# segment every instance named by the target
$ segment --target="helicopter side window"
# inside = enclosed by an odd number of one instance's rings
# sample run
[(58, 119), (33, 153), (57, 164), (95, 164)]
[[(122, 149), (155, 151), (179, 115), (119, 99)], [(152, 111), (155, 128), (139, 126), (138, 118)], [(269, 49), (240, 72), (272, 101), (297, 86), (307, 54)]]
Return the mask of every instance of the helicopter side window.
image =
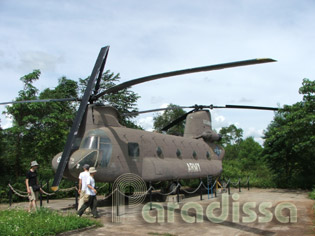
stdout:
[(138, 143), (134, 143), (130, 142), (132, 143), (128, 143), (128, 155), (133, 158), (135, 158), (139, 157), (140, 153), (140, 152), (139, 144)]
[(106, 138), (101, 137), (100, 140), (100, 152), (101, 158), (100, 165), (106, 167), (108, 164), (109, 163), (112, 152), (112, 145), (110, 139), (106, 137)]

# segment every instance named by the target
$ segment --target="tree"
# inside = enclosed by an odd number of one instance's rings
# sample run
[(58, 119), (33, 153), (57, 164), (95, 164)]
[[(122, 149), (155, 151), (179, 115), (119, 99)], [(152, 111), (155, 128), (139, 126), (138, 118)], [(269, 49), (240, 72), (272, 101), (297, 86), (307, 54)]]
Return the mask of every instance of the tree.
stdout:
[(277, 112), (274, 119), (268, 127), (265, 133), (264, 152), (263, 152), (267, 163), (277, 178), (275, 180), (279, 187), (294, 187), (311, 188), (314, 183), (315, 175), (315, 122), (315, 82), (308, 79), (304, 79), (301, 87), (298, 92), (303, 95), (303, 100), (294, 104), (291, 106), (285, 106)]
[[(181, 116), (185, 114), (185, 111), (177, 105), (172, 104), (168, 104), (167, 108), (175, 108), (173, 109), (169, 109), (164, 111), (163, 114), (154, 116), (153, 121), (154, 119), (154, 129), (158, 131), (160, 131), (166, 126)], [(182, 136), (183, 136), (185, 127), (185, 120), (174, 126), (167, 131), (167, 134)]]
[[(60, 152), (63, 148), (68, 131), (71, 126), (75, 112), (75, 105), (70, 102), (54, 102), (50, 103), (39, 103), (15, 104), (6, 107), (6, 114), (10, 116), (13, 120), (13, 126), (4, 131), (6, 145), (6, 149), (3, 155), (7, 161), (7, 165), (11, 170), (15, 176), (20, 176), (23, 171), (29, 167), (30, 161), (35, 159), (43, 165), (41, 166), (46, 166), (46, 175), (53, 174), (50, 165), (51, 159), (56, 153)], [(46, 89), (38, 95), (39, 91), (32, 83), (40, 77), (40, 70), (34, 70), (33, 72), (21, 78), (21, 80), (24, 84), (24, 89), (19, 91), (19, 95), (15, 100), (27, 100), (51, 98), (77, 97), (77, 83), (64, 77), (59, 80), (58, 86), (54, 89)], [(45, 168), (40, 168), (40, 172), (45, 172)]]
[(237, 128), (234, 124), (231, 125), (227, 127), (222, 127), (220, 131), (219, 132), (222, 138), (220, 142), (223, 146), (238, 144), (241, 142), (243, 135), (243, 131), (241, 128)]
[[(5, 147), (0, 155), (0, 161), (5, 167), (6, 173), (9, 179), (13, 175), (17, 177), (22, 175), (29, 166), (30, 162), (35, 159), (42, 165), (39, 171), (41, 177), (50, 178), (54, 175), (51, 166), (51, 160), (53, 156), (63, 150), (67, 136), (72, 125), (78, 106), (78, 102), (50, 102), (33, 103), (15, 104), (6, 107), (6, 114), (12, 118), (13, 124), (11, 128), (0, 131), (0, 152), (2, 139)], [(47, 88), (40, 92), (33, 84), (40, 76), (41, 72), (37, 69), (32, 72), (22, 77), (21, 80), (24, 84), (24, 88), (20, 91), (16, 100), (29, 100), (53, 98), (72, 98), (81, 97), (84, 89), (87, 79), (78, 82), (70, 80), (65, 77), (60, 78), (56, 87), (52, 89)], [(137, 110), (135, 106), (139, 96), (128, 89), (124, 89), (115, 94), (107, 95), (99, 101), (108, 101), (115, 105), (119, 112), (133, 112)], [(119, 74), (115, 75), (108, 71), (103, 74), (100, 86), (101, 90), (114, 86), (119, 79)], [(121, 119), (124, 125), (136, 127), (128, 118)]]
[(240, 147), (239, 149), (239, 145), (243, 139), (242, 140), (243, 135), (243, 131), (241, 128), (237, 128), (234, 124), (231, 125), (227, 127), (222, 127), (218, 134), (220, 134), (222, 138), (219, 142), (225, 149), (225, 160), (234, 159), (238, 158)]

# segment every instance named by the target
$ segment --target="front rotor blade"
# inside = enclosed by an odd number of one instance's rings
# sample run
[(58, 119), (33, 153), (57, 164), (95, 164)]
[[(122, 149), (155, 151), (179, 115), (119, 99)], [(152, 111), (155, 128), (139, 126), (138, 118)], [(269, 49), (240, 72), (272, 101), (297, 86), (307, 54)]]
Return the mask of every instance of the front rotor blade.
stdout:
[(80, 126), (85, 112), (91, 95), (92, 91), (95, 86), (95, 82), (97, 77), (102, 71), (102, 65), (105, 64), (109, 48), (108, 46), (101, 49), (95, 64), (91, 75), (89, 80), (77, 113), (69, 134), (66, 143), (60, 162), (58, 166), (52, 186), (52, 191), (57, 191), (61, 180), (63, 176), (64, 171), (70, 157), (73, 144), (75, 139), (75, 135), (76, 135)]
[(228, 68), (244, 66), (264, 63), (275, 62), (275, 60), (268, 58), (264, 58), (260, 59), (256, 59), (240, 61), (220, 64), (212, 65), (181, 70), (152, 75), (131, 80), (112, 87), (102, 92), (95, 96), (95, 100), (102, 96), (106, 94), (114, 93), (118, 92), (118, 91), (134, 85), (146, 82), (153, 80), (174, 76), (192, 73), (208, 71), (223, 69)]
[(15, 101), (8, 102), (4, 102), (0, 103), (0, 105), (18, 104), (29, 103), (47, 102), (56, 102), (73, 101), (80, 101), (80, 99), (76, 98), (64, 98), (60, 99), (45, 99), (31, 100)]

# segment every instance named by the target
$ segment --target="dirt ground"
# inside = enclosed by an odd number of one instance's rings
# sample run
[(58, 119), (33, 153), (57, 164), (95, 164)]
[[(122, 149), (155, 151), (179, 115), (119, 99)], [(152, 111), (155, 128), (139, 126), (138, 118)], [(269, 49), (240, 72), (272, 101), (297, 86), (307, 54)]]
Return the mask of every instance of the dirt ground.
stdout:
[[(177, 206), (175, 202), (153, 202), (153, 208), (151, 211), (149, 203), (143, 203), (135, 207), (132, 205), (123, 207), (119, 206), (119, 215), (117, 218), (117, 207), (112, 208), (110, 202), (105, 206), (97, 207), (101, 217), (98, 220), (105, 226), (80, 232), (67, 233), (66, 235), (78, 235), (82, 236), (91, 235), (236, 235), (240, 236), (251, 235), (315, 235), (314, 210), (313, 212), (314, 201), (308, 198), (307, 192), (300, 190), (266, 189), (254, 189), (248, 190), (243, 188), (241, 193), (236, 189), (231, 189), (231, 195), (226, 195), (218, 194), (217, 198), (208, 198), (207, 194), (203, 194), (203, 200), (201, 200), (199, 195), (191, 197), (186, 196)], [(64, 199), (62, 200), (54, 200), (49, 203), (44, 202), (44, 206), (60, 210), (65, 210), (73, 205), (75, 199)], [(16, 203), (11, 207), (26, 207), (26, 203)], [(7, 208), (3, 204), (0, 208)]]

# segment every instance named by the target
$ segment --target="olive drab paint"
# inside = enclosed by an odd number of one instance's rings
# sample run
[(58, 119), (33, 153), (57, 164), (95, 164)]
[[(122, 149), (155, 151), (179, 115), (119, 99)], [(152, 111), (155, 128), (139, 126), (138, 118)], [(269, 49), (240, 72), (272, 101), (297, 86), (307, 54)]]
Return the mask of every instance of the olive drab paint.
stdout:
[[(92, 104), (87, 107), (83, 123), (76, 136), (76, 141), (65, 172), (64, 176), (71, 179), (76, 179), (84, 164), (88, 164), (95, 167), (98, 171), (95, 177), (96, 181), (101, 182), (114, 182), (117, 177), (126, 173), (133, 173), (138, 175), (146, 181), (156, 181), (182, 179), (201, 178), (210, 175), (217, 176), (221, 174), (222, 170), (222, 160), (224, 156), (224, 149), (213, 142), (220, 138), (212, 129), (210, 112), (206, 110), (197, 111), (191, 114), (187, 118), (184, 137), (170, 135), (127, 128), (121, 125), (118, 121), (119, 114), (115, 108), (96, 104)], [(54, 171), (58, 166), (58, 159), (61, 155), (60, 153), (52, 160)]]

